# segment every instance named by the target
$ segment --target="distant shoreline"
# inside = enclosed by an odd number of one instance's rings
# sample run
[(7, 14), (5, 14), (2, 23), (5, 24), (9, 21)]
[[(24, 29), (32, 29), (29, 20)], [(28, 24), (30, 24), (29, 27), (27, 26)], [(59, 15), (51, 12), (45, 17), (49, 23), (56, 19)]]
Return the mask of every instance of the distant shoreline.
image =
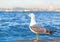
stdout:
[(26, 8), (17, 7), (13, 8), (0, 8), (0, 11), (4, 11), (8, 12), (13, 11), (23, 12), (34, 11), (55, 11), (56, 13), (56, 11), (59, 12), (60, 12), (60, 8), (45, 8), (47, 9), (41, 8)]
[(60, 11), (0, 11), (1, 12), (60, 12)]

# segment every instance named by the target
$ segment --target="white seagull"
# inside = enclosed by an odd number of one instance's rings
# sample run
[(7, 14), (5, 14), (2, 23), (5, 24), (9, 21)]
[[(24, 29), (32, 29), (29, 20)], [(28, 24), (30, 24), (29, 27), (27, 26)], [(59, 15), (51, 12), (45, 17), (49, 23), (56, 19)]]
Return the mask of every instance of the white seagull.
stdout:
[(34, 40), (34, 42), (38, 42), (38, 34), (52, 34), (54, 31), (46, 29), (47, 28), (43, 28), (39, 26), (38, 26), (35, 20), (35, 16), (32, 12), (31, 14), (27, 14), (27, 17), (28, 15), (31, 19), (30, 26), (29, 27), (32, 32), (36, 34), (36, 40)]

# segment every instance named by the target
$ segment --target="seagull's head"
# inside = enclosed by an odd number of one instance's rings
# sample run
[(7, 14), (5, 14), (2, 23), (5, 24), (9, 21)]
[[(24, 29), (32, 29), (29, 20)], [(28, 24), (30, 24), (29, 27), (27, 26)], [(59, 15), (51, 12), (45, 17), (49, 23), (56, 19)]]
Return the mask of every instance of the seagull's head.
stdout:
[(26, 15), (30, 17), (33, 18), (31, 17), (35, 18), (35, 17), (34, 13), (31, 13)]

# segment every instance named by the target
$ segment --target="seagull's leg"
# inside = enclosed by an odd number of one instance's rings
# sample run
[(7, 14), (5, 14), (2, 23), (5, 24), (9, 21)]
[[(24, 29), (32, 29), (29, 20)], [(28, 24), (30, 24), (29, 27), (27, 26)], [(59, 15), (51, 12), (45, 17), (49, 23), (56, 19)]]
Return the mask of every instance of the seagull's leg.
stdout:
[(38, 40), (38, 34), (36, 34), (36, 40)]
[(38, 34), (36, 34), (36, 40), (34, 40), (34, 42), (38, 42)]

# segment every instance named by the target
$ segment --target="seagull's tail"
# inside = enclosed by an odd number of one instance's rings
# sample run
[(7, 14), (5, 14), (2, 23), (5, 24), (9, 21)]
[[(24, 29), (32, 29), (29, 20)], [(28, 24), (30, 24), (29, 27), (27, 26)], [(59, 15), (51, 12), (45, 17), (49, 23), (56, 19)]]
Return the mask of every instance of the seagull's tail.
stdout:
[(54, 31), (50, 30), (49, 34), (52, 34), (57, 31)]
[(48, 35), (49, 33), (50, 35), (54, 33), (55, 32), (57, 31), (52, 30), (48, 30), (46, 31)]

